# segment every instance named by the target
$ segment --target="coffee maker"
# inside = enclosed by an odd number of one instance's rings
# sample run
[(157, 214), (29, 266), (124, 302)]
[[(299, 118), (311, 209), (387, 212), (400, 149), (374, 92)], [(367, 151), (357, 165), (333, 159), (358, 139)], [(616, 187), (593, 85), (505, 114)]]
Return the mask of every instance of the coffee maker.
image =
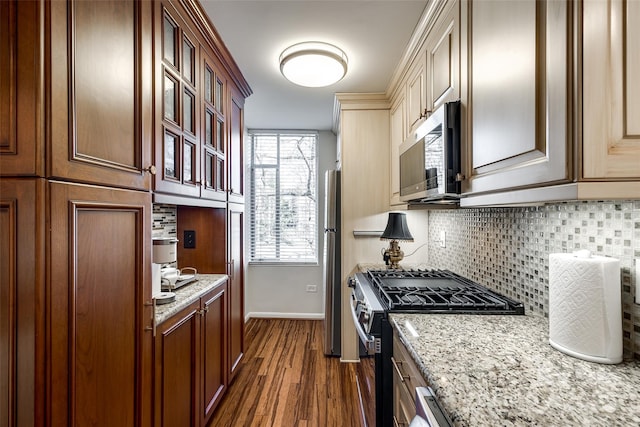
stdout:
[(153, 240), (152, 277), (152, 295), (156, 300), (156, 304), (168, 303), (175, 299), (175, 294), (172, 292), (163, 292), (161, 284), (162, 280), (162, 275), (161, 270), (164, 265), (176, 262), (177, 258), (177, 239), (172, 237), (154, 237)]

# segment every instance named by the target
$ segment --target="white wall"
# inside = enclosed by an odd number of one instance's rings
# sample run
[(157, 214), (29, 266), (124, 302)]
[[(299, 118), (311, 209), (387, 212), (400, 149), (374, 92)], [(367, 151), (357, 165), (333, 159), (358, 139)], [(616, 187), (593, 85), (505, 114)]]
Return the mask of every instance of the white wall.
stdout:
[[(250, 264), (246, 266), (245, 285), (245, 309), (246, 317), (270, 317), (320, 319), (324, 317), (324, 298), (322, 258), (324, 243), (323, 237), (324, 211), (324, 171), (336, 168), (336, 150), (337, 140), (335, 135), (328, 131), (319, 132), (318, 159), (318, 249), (319, 262), (315, 265), (268, 265)], [(245, 249), (250, 247), (249, 235), (250, 223), (246, 223), (245, 228)], [(308, 285), (316, 285), (317, 293), (310, 293), (306, 291)], [(250, 199), (248, 187), (245, 194), (247, 204)], [(248, 183), (251, 171), (247, 171), (245, 175)], [(250, 215), (245, 215), (246, 221), (251, 221)]]

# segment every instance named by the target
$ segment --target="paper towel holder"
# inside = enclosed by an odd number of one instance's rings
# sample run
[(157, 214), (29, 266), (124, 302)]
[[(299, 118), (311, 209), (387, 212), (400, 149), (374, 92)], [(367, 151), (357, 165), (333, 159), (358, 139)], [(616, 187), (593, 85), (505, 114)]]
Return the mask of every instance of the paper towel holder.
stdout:
[(623, 358), (620, 268), (620, 261), (615, 258), (591, 255), (589, 251), (578, 251), (571, 253), (549, 254), (549, 343), (554, 348), (573, 357), (597, 363), (610, 364), (620, 363)]

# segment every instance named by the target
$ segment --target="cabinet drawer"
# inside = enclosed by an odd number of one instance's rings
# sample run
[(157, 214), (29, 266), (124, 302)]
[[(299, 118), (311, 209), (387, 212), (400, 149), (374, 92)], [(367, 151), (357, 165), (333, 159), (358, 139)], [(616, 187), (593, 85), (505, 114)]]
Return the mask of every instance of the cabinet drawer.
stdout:
[(427, 386), (426, 382), (420, 371), (411, 357), (410, 353), (402, 343), (398, 335), (394, 331), (393, 350), (393, 359), (392, 359), (395, 372), (394, 375), (398, 375), (406, 386), (412, 397), (416, 387)]
[(415, 397), (413, 395), (407, 387), (406, 382), (400, 377), (399, 370), (394, 369), (393, 379), (394, 391), (394, 415), (393, 419), (394, 423), (394, 427), (405, 427), (409, 425), (416, 413)]

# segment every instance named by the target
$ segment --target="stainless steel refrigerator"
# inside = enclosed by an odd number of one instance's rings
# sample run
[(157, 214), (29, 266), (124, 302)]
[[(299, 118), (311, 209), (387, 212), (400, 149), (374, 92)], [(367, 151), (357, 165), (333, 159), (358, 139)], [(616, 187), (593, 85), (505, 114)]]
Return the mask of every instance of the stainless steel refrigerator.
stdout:
[(325, 334), (324, 345), (324, 353), (328, 356), (341, 356), (341, 286), (340, 213), (341, 208), (340, 199), (340, 171), (330, 170), (325, 172), (325, 205), (324, 228), (324, 249), (323, 253), (324, 271), (325, 306), (324, 329)]

